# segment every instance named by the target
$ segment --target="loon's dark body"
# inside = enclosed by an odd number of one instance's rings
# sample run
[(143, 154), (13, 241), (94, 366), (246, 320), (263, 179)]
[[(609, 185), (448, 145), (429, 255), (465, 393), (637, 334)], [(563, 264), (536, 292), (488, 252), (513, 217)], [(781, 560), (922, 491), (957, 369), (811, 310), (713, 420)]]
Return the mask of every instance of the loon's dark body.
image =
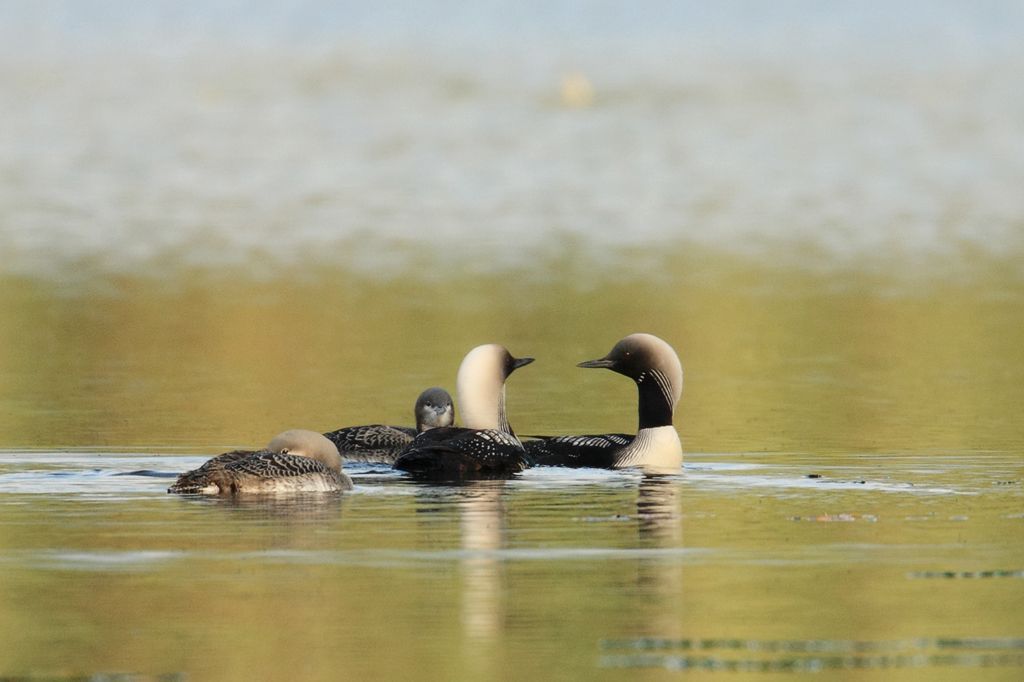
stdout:
[(395, 461), (394, 466), (419, 478), (435, 480), (453, 480), (507, 478), (533, 465), (533, 461), (515, 435), (499, 430), (490, 429), (482, 430), (454, 427), (443, 427), (429, 430), (417, 436)]
[(196, 469), (183, 473), (169, 489), (170, 493), (187, 494), (194, 493), (235, 494), (241, 492), (271, 492), (344, 490), (352, 487), (351, 479), (343, 473), (333, 471), (315, 459), (265, 450), (255, 451), (232, 451), (213, 458)]
[(417, 434), (416, 429), (412, 428), (377, 424), (347, 427), (323, 434), (336, 445), (344, 460), (349, 461), (392, 464), (403, 449), (412, 443)]
[(169, 489), (168, 493), (195, 494), (278, 493), (283, 492), (324, 492), (350, 489), (353, 483), (342, 470), (342, 463), (335, 445), (321, 434), (300, 429), (293, 429), (277, 435), (262, 450), (235, 450), (212, 458), (196, 469), (181, 474)]
[(613, 468), (617, 454), (634, 440), (635, 436), (628, 434), (595, 434), (589, 435), (548, 436), (524, 440), (523, 445), (527, 454), (537, 466), (552, 466), (602, 468)]

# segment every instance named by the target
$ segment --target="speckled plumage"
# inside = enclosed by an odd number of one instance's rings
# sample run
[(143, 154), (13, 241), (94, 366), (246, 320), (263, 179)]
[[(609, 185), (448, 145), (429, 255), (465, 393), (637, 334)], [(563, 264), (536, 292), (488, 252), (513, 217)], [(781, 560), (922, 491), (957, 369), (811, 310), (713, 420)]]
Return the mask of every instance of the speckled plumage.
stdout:
[(229, 465), (245, 458), (254, 456), (263, 451), (241, 450), (228, 452), (212, 458), (197, 468), (186, 472), (180, 475), (168, 491), (174, 493), (194, 493), (201, 492), (209, 486), (211, 481), (222, 479), (224, 470)]
[(451, 427), (430, 430), (418, 435), (396, 460), (394, 467), (421, 478), (454, 479), (506, 478), (531, 466), (532, 461), (520, 441), (512, 434), (492, 429), (481, 430)]
[(323, 434), (337, 446), (344, 460), (377, 463), (393, 463), (399, 452), (413, 441), (417, 432), (412, 428), (375, 424), (343, 428)]
[(419, 395), (414, 406), (416, 428), (376, 424), (347, 427), (323, 434), (336, 445), (344, 461), (352, 461), (391, 464), (402, 450), (410, 444), (418, 433), (434, 428), (450, 426), (454, 423), (454, 409), (451, 397), (443, 388), (433, 387), (425, 390)]
[(576, 467), (611, 468), (615, 462), (615, 454), (634, 440), (634, 436), (627, 434), (599, 434), (597, 435), (583, 435), (540, 437), (522, 441), (526, 452), (538, 465)]
[(283, 433), (273, 439), (266, 449), (252, 451), (232, 451), (213, 458), (196, 469), (183, 473), (169, 489), (170, 493), (191, 493), (216, 494), (337, 491), (352, 488), (351, 480), (341, 469), (341, 460), (334, 445), (320, 434), (297, 430)]

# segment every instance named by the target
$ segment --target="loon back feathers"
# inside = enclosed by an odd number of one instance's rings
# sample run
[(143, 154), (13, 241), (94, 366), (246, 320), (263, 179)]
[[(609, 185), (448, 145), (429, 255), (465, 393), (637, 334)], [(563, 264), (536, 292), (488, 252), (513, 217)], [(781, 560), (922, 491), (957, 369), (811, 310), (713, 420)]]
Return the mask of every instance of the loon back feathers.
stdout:
[(257, 493), (304, 491), (308, 492), (342, 490), (352, 487), (351, 480), (343, 472), (331, 470), (319, 461), (302, 456), (264, 450), (258, 451), (227, 453), (232, 455), (245, 454), (209, 467), (206, 471), (194, 470), (181, 475), (168, 491), (172, 493), (195, 493), (218, 494)]
[(242, 450), (235, 450), (220, 455), (210, 459), (197, 468), (186, 472), (180, 475), (167, 492), (182, 493), (198, 493), (209, 487), (212, 481), (221, 479), (224, 470), (227, 466), (245, 458), (255, 456), (262, 451)]
[(413, 441), (417, 431), (412, 428), (374, 424), (370, 425), (347, 427), (323, 434), (335, 444), (344, 460), (349, 461), (384, 463), (392, 463), (399, 452)]
[(615, 454), (634, 440), (634, 436), (627, 434), (590, 434), (582, 435), (539, 437), (522, 442), (526, 451), (537, 465), (600, 468), (613, 468), (616, 460)]
[(347, 427), (323, 434), (336, 445), (342, 457), (348, 461), (354, 461), (391, 464), (402, 450), (412, 442), (417, 433), (438, 427), (451, 426), (454, 421), (454, 409), (451, 396), (443, 388), (432, 387), (422, 391), (413, 407), (416, 420), (416, 428), (378, 424)]
[(430, 430), (419, 435), (409, 447), (405, 449), (395, 462), (395, 468), (406, 471), (420, 478), (459, 480), (469, 478), (504, 478), (528, 468), (533, 462), (518, 439), (513, 435), (500, 430), (490, 429), (481, 430), (451, 427)]
[(621, 468), (638, 467), (653, 473), (677, 473), (682, 462), (681, 443), (673, 425), (641, 429), (636, 436), (622, 434), (540, 437), (523, 443), (529, 456), (540, 466), (550, 466), (602, 468)]
[(335, 446), (322, 435), (310, 431), (294, 430), (277, 435), (265, 449), (257, 451), (233, 451), (211, 459), (198, 468), (181, 475), (168, 491), (174, 493), (255, 493), (344, 490), (352, 487), (351, 480), (341, 471), (341, 461)]

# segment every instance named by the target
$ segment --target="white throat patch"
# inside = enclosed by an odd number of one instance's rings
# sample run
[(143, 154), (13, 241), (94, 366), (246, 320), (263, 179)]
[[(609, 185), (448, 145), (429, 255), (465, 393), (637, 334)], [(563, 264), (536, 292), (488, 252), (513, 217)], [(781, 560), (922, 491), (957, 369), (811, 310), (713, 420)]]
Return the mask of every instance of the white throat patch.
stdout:
[(638, 467), (658, 473), (678, 473), (682, 465), (683, 457), (681, 442), (675, 427), (671, 425), (641, 429), (633, 441), (620, 452), (613, 467), (617, 468)]

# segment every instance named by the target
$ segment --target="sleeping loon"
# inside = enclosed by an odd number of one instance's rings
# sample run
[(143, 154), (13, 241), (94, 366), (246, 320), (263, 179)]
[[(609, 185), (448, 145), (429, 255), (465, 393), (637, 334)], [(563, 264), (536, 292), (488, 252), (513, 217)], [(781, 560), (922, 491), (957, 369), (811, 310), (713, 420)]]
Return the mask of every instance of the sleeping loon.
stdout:
[(335, 445), (321, 434), (304, 430), (288, 430), (274, 437), (264, 449), (256, 451), (232, 451), (210, 459), (198, 468), (182, 474), (168, 490), (169, 493), (192, 493), (215, 494), (296, 492), (313, 492), (346, 490), (352, 487), (351, 479), (342, 471), (341, 459)]
[(638, 388), (639, 426), (637, 435), (615, 434), (544, 437), (525, 442), (525, 448), (538, 465), (609, 468), (639, 467), (655, 472), (677, 472), (682, 464), (682, 449), (679, 437), (672, 423), (673, 413), (682, 391), (683, 371), (676, 352), (668, 343), (650, 334), (635, 333), (619, 341), (604, 358), (578, 363), (582, 368), (607, 368), (634, 379)]
[(514, 358), (502, 345), (486, 344), (472, 349), (464, 358), (458, 371), (456, 387), (464, 428), (440, 427), (420, 433), (395, 461), (394, 466), (418, 477), (448, 480), (478, 478), (503, 478), (527, 468), (531, 463), (522, 445), (509, 424), (505, 410), (505, 381), (514, 370), (533, 362), (533, 357)]
[(433, 387), (422, 392), (415, 403), (414, 412), (416, 420), (416, 428), (383, 425), (377, 424), (347, 427), (323, 434), (336, 445), (343, 460), (364, 462), (392, 464), (399, 453), (412, 442), (417, 434), (432, 428), (450, 426), (454, 423), (454, 410), (451, 396), (443, 388)]

